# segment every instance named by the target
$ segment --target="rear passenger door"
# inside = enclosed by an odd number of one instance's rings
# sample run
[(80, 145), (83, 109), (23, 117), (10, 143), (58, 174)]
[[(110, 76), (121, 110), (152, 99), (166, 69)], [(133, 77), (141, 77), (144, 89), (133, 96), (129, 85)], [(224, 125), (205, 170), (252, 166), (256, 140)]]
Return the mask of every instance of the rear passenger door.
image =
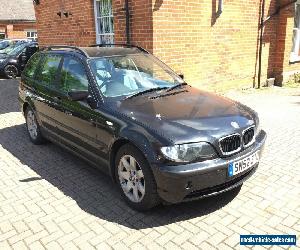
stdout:
[(102, 142), (97, 139), (97, 135), (98, 131), (95, 123), (98, 113), (90, 107), (86, 100), (80, 101), (73, 101), (68, 96), (68, 92), (73, 90), (90, 90), (89, 81), (85, 66), (79, 59), (72, 56), (65, 56), (62, 65), (58, 88), (59, 90), (59, 94), (58, 98), (60, 102), (61, 111), (57, 116), (61, 135), (66, 142), (71, 146), (72, 150), (81, 154), (89, 160), (96, 161), (100, 164), (103, 159), (101, 155), (101, 150), (104, 146)]
[(53, 54), (44, 54), (39, 67), (34, 78), (31, 91), (34, 93), (32, 98), (37, 112), (37, 116), (43, 128), (49, 132), (53, 133), (57, 131), (57, 115), (60, 108), (57, 97), (57, 85), (59, 69), (61, 67), (62, 57), (61, 55)]

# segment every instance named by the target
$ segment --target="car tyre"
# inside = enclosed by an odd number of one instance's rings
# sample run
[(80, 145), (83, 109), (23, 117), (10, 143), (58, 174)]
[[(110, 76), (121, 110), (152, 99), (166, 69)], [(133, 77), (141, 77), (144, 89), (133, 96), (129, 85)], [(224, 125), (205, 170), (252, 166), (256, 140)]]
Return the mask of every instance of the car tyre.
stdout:
[(32, 108), (28, 107), (25, 112), (26, 126), (27, 131), (29, 136), (30, 141), (34, 144), (37, 145), (43, 144), (45, 141), (45, 140), (41, 133), (40, 127), (38, 123), (36, 118), (35, 113)]
[(115, 161), (115, 175), (117, 183), (123, 197), (128, 205), (132, 208), (139, 211), (145, 211), (150, 209), (159, 204), (160, 201), (157, 192), (157, 186), (151, 169), (146, 159), (142, 153), (135, 147), (130, 144), (124, 144), (119, 150), (116, 156)]
[(6, 77), (6, 78), (11, 79), (13, 79), (17, 77), (19, 73), (18, 68), (14, 65), (9, 64), (7, 65), (6, 65), (4, 69), (4, 73)]

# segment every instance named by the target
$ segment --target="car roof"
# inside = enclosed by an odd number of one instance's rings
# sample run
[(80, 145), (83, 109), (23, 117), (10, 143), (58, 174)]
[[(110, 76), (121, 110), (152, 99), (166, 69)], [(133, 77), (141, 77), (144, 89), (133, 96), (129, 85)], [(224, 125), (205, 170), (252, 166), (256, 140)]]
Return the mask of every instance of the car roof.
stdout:
[(81, 47), (70, 46), (64, 45), (54, 45), (46, 47), (45, 47), (40, 51), (48, 53), (51, 52), (60, 53), (64, 54), (65, 53), (77, 54), (78, 56), (79, 54), (87, 58), (105, 57), (116, 56), (123, 56), (131, 54), (144, 53), (149, 53), (144, 49), (140, 47), (131, 45), (120, 45), (122, 46), (117, 45), (116, 47), (99, 46)]

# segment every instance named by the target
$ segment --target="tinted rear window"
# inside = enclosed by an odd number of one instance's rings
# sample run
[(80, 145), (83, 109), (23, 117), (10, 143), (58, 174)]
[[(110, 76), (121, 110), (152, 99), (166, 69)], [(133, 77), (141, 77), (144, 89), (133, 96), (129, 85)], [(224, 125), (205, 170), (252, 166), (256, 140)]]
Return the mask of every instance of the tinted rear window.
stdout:
[(49, 86), (55, 84), (55, 82), (57, 75), (58, 68), (62, 57), (57, 55), (46, 55), (42, 63), (40, 71), (37, 77), (37, 80)]

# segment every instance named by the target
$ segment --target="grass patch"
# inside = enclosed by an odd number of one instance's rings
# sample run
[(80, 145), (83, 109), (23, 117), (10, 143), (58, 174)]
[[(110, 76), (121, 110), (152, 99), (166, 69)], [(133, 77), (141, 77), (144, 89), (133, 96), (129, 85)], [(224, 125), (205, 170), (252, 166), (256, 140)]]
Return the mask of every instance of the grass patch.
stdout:
[(300, 73), (295, 73), (297, 74), (294, 74), (290, 76), (288, 81), (285, 84), (284, 82), (284, 87), (297, 88), (299, 88), (300, 86)]

